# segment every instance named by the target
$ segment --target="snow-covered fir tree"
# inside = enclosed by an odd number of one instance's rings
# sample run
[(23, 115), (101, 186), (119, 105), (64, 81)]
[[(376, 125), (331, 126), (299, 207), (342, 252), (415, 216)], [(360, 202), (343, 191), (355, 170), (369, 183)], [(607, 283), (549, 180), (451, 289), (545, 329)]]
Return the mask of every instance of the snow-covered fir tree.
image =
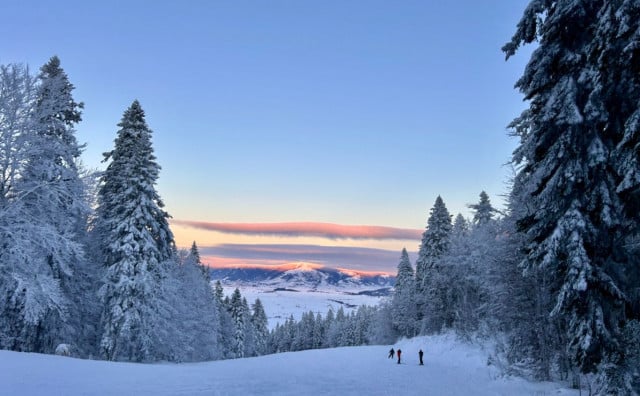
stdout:
[(160, 282), (155, 305), (157, 313), (151, 320), (154, 325), (152, 331), (152, 339), (157, 340), (155, 348), (155, 359), (174, 361), (196, 361), (211, 360), (221, 358), (220, 347), (218, 343), (217, 332), (219, 325), (218, 307), (208, 279), (203, 278), (200, 266), (188, 255), (181, 265), (169, 262), (167, 274)]
[(210, 278), (208, 267), (201, 261), (199, 250), (195, 241), (193, 241), (192, 245), (189, 251), (189, 257), (188, 255), (189, 260), (195, 264), (200, 270), (204, 279), (208, 280), (209, 282)]
[(230, 300), (230, 313), (234, 326), (233, 338), (231, 348), (234, 358), (241, 358), (245, 356), (245, 343), (247, 328), (247, 324), (245, 321), (246, 317), (246, 313), (241, 294), (237, 287), (234, 291)]
[(251, 310), (248, 303), (247, 299), (243, 295), (242, 300), (242, 309), (244, 314), (243, 321), (245, 327), (244, 336), (244, 350), (243, 357), (259, 356), (256, 348), (256, 335), (255, 330), (254, 323), (251, 319)]
[(414, 277), (414, 271), (409, 258), (406, 248), (403, 248), (397, 269), (397, 273), (391, 305), (392, 311), (392, 323), (395, 330), (400, 336), (411, 337), (417, 335), (418, 329), (418, 322), (416, 302), (416, 281)]
[(467, 206), (474, 211), (473, 219), (473, 223), (477, 225), (483, 225), (488, 223), (492, 220), (493, 216), (497, 211), (491, 204), (488, 196), (485, 191), (482, 191), (479, 196), (480, 196), (480, 201), (476, 204), (471, 204)]
[(156, 300), (160, 280), (165, 277), (168, 270), (166, 262), (175, 256), (175, 247), (172, 233), (168, 225), (169, 216), (163, 209), (163, 204), (155, 188), (160, 168), (153, 153), (150, 130), (146, 123), (144, 111), (137, 100), (124, 112), (113, 150), (105, 154), (105, 161), (111, 161), (104, 173), (99, 192), (98, 216), (96, 229), (102, 234), (104, 261), (107, 271), (100, 294), (103, 301), (101, 350), (104, 357), (110, 360), (146, 361), (155, 359), (152, 319), (157, 313)]
[(452, 236), (464, 236), (469, 230), (469, 226), (468, 221), (461, 215), (463, 214), (458, 213), (454, 220), (452, 227)]
[(80, 324), (80, 307), (73, 303), (73, 297), (86, 288), (82, 282), (71, 277), (85, 262), (84, 235), (89, 208), (84, 185), (77, 166), (82, 147), (75, 138), (75, 126), (81, 119), (82, 104), (75, 102), (72, 96), (73, 88), (57, 57), (53, 57), (41, 69), (34, 86), (26, 70), (3, 68), (3, 80), (14, 84), (8, 95), (15, 95), (11, 106), (3, 109), (7, 117), (3, 126), (3, 144), (9, 144), (5, 149), (15, 150), (9, 157), (3, 156), (7, 168), (3, 172), (3, 199), (8, 198), (4, 203), (4, 222), (11, 225), (2, 236), (3, 245), (15, 247), (4, 253), (3, 261), (11, 268), (12, 278), (7, 286), (14, 289), (6, 302), (13, 316), (10, 320), (15, 327), (10, 338), (14, 349), (44, 352), (52, 352), (58, 343), (75, 341), (78, 336), (75, 328)]
[(487, 281), (492, 287), (489, 296), (487, 326), (501, 335), (496, 341), (496, 357), (503, 360), (507, 372), (547, 381), (556, 378), (567, 378), (570, 368), (563, 345), (565, 335), (557, 330), (562, 326), (561, 318), (548, 315), (554, 307), (553, 296), (549, 291), (552, 273), (540, 267), (530, 267), (523, 271), (524, 249), (526, 245), (525, 235), (517, 231), (517, 219), (527, 212), (528, 197), (524, 195), (521, 184), (514, 182), (507, 203), (507, 213), (501, 223), (500, 234), (490, 242), (496, 259), (494, 263), (489, 263), (487, 277)]
[(234, 335), (234, 324), (230, 312), (230, 301), (227, 296), (225, 297), (223, 288), (221, 282), (217, 280), (214, 286), (214, 298), (218, 312), (219, 326), (216, 331), (217, 343), (219, 347), (219, 352), (222, 358), (232, 358), (234, 357), (232, 348)]
[(418, 313), (418, 319), (421, 323), (422, 331), (432, 332), (439, 331), (443, 323), (442, 319), (438, 314), (442, 304), (442, 295), (447, 291), (436, 289), (435, 278), (438, 274), (437, 259), (449, 250), (449, 239), (452, 228), (451, 217), (442, 198), (438, 196), (431, 211), (427, 223), (427, 227), (423, 235), (416, 262), (416, 274), (415, 278), (416, 288), (416, 298)]
[(268, 329), (268, 320), (261, 300), (257, 298), (252, 306), (251, 322), (253, 326), (255, 335), (255, 351), (257, 355), (264, 355), (267, 351), (267, 341), (269, 332)]
[(330, 323), (327, 328), (327, 339), (326, 343), (327, 347), (336, 347), (342, 345), (343, 339), (343, 335), (346, 319), (344, 308), (340, 306), (334, 316), (331, 310), (331, 319)]
[(530, 2), (511, 41), (503, 47), (508, 59), (521, 45), (537, 41), (538, 45), (517, 85), (531, 105), (512, 125), (521, 142), (514, 154), (513, 162), (520, 166), (516, 181), (524, 187), (528, 210), (519, 219), (519, 228), (526, 236), (526, 268), (542, 268), (550, 277), (548, 292), (554, 296), (555, 304), (550, 313), (561, 321), (566, 340), (564, 344), (572, 365), (585, 373), (599, 371), (601, 375), (599, 392), (609, 394), (629, 394), (632, 374), (637, 373), (637, 368), (629, 369), (622, 346), (625, 325), (640, 317), (639, 305), (631, 303), (638, 295), (638, 250), (628, 243), (638, 236), (640, 180), (638, 157), (638, 142), (640, 122), (640, 74), (639, 63), (640, 1), (548, 1), (536, 0)]

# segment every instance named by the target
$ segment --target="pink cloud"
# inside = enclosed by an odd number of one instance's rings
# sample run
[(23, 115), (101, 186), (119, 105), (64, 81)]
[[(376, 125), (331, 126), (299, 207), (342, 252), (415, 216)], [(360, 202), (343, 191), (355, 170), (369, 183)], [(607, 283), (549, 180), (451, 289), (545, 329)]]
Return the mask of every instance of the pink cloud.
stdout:
[(328, 223), (308, 222), (266, 223), (221, 223), (180, 220), (172, 220), (173, 224), (205, 230), (227, 233), (253, 235), (263, 235), (297, 237), (322, 237), (332, 239), (373, 239), (420, 240), (423, 230), (366, 225), (344, 225)]

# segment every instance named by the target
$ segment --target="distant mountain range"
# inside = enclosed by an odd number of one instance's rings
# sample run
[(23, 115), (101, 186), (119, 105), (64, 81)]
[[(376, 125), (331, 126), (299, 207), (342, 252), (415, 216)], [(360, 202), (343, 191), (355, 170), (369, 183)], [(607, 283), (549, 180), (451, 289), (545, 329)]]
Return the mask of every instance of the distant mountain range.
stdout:
[(213, 281), (219, 280), (224, 284), (237, 284), (258, 285), (279, 288), (315, 290), (330, 287), (336, 287), (348, 289), (377, 288), (392, 288), (396, 277), (385, 275), (371, 275), (328, 268), (317, 268), (301, 265), (291, 269), (241, 268), (210, 268), (210, 274)]

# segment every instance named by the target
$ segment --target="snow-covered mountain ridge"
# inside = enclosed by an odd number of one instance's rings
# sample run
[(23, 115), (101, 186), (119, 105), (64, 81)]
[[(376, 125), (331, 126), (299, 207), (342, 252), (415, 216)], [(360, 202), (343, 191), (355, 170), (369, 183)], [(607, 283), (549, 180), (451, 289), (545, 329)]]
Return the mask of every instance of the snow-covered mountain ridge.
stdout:
[(305, 291), (313, 291), (328, 288), (333, 289), (338, 288), (350, 291), (354, 289), (389, 289), (394, 285), (395, 277), (389, 275), (360, 273), (353, 271), (347, 271), (329, 268), (320, 268), (302, 264), (288, 269), (252, 268), (210, 268), (210, 274), (213, 281), (220, 280), (223, 285), (254, 286), (272, 287), (274, 289), (301, 289)]

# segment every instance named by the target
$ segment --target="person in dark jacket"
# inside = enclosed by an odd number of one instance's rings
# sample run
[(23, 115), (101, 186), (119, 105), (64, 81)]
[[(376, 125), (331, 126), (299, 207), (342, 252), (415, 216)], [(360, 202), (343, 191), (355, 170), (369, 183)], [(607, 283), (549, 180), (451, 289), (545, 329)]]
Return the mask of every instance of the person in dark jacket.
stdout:
[(391, 348), (389, 352), (389, 354), (388, 358), (392, 359), (394, 358), (394, 354), (395, 352), (393, 348)]
[(421, 348), (419, 351), (419, 364), (422, 365), (423, 365), (423, 354), (424, 354)]
[(397, 352), (397, 364), (401, 364), (401, 349), (398, 349)]

